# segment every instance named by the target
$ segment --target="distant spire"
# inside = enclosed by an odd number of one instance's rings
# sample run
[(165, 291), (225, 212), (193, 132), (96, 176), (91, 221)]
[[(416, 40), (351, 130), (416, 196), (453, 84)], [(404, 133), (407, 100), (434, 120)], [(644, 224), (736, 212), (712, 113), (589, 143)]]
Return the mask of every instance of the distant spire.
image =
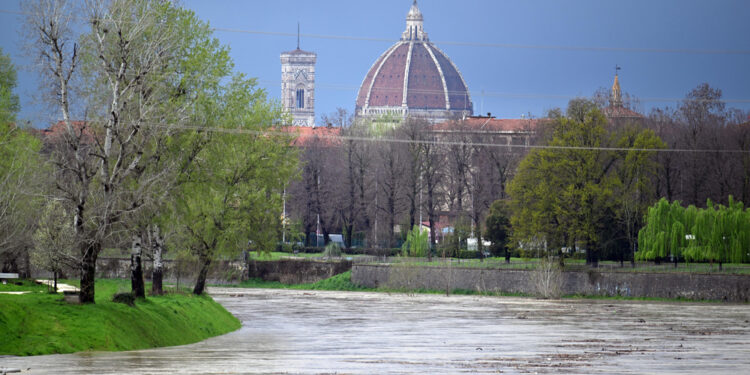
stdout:
[(298, 21), (298, 25), (297, 42), (297, 48), (299, 51), (300, 47), (300, 24)]
[(610, 105), (613, 107), (623, 107), (622, 95), (620, 86), (619, 82), (618, 71), (622, 69), (616, 64), (615, 71), (615, 76), (614, 81), (611, 92)]

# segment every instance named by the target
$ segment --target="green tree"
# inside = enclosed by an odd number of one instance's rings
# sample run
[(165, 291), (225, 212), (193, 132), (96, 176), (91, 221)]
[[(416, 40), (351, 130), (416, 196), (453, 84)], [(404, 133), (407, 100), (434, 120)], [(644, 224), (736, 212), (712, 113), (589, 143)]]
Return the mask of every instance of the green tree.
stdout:
[[(37, 138), (15, 124), (16, 114), (20, 108), (18, 97), (14, 92), (16, 85), (16, 71), (8, 56), (0, 51), (0, 268), (18, 269), (18, 260), (27, 256), (31, 243), (31, 236), (36, 220), (37, 210), (40, 205), (36, 195), (40, 190), (44, 176), (39, 155), (41, 144)], [(26, 271), (30, 268), (26, 260)]]
[[(201, 123), (196, 112), (202, 103), (220, 95), (220, 83), (231, 70), (225, 49), (217, 46), (219, 41), (205, 36), (208, 26), (198, 21), (193, 13), (180, 8), (168, 0), (92, 0), (81, 8), (79, 3), (56, 0), (36, 0), (22, 3), (28, 16), (30, 47), (36, 53), (45, 89), (53, 89), (55, 103), (62, 116), (63, 134), (53, 148), (54, 174), (59, 187), (55, 195), (73, 215), (81, 269), (81, 303), (93, 303), (97, 257), (104, 246), (117, 244), (142, 230), (142, 223), (148, 223), (147, 209), (158, 211), (164, 190), (168, 192), (186, 159), (174, 157), (174, 134), (189, 124)], [(87, 108), (85, 121), (74, 121), (75, 108)], [(83, 82), (79, 90), (73, 90), (74, 82)], [(195, 156), (187, 149), (184, 155)], [(74, 33), (84, 30), (80, 38)]]
[(402, 246), (402, 252), (404, 256), (419, 257), (425, 257), (430, 250), (430, 246), (428, 238), (428, 230), (423, 230), (418, 226), (415, 225), (407, 234), (406, 240)]
[(54, 291), (57, 292), (57, 276), (67, 267), (75, 267), (76, 258), (75, 251), (75, 234), (72, 218), (59, 201), (51, 200), (44, 206), (37, 227), (33, 235), (34, 248), (31, 255), (31, 261), (37, 267), (53, 273), (54, 277)]
[(184, 173), (185, 182), (179, 187), (176, 215), (179, 225), (187, 229), (189, 247), (198, 259), (200, 270), (193, 292), (199, 295), (203, 293), (209, 268), (217, 255), (222, 254), (233, 257), (246, 248), (248, 240), (252, 240), (260, 251), (268, 251), (275, 247), (282, 210), (282, 194), (289, 180), (297, 171), (297, 151), (290, 146), (291, 137), (273, 131), (273, 126), (283, 116), (279, 106), (269, 102), (264, 91), (256, 88), (255, 80), (237, 76), (226, 87), (222, 95), (207, 111), (213, 119), (208, 142)]
[(505, 255), (506, 263), (510, 263), (510, 256), (509, 239), (511, 234), (510, 217), (506, 202), (502, 200), (496, 200), (491, 204), (488, 215), (485, 220), (485, 237), (491, 242), (490, 251), (493, 256)]
[(743, 204), (729, 197), (727, 206), (715, 204), (709, 199), (705, 209), (699, 209), (692, 205), (686, 208), (681, 206), (679, 201), (669, 202), (663, 198), (647, 211), (645, 226), (639, 231), (639, 250), (637, 258), (647, 260), (659, 260), (672, 256), (676, 263), (678, 258), (683, 258), (687, 261), (701, 261), (718, 262), (720, 270), (723, 263), (730, 262), (742, 263), (750, 261), (747, 251), (750, 246), (750, 209), (745, 209)]
[(17, 84), (17, 72), (11, 61), (9, 56), (3, 53), (2, 48), (0, 48), (0, 123), (5, 124), (9, 124), (15, 122), (15, 117), (20, 108), (18, 96), (13, 92)]
[(662, 147), (662, 143), (651, 131), (634, 128), (627, 130), (609, 125), (605, 117), (591, 101), (575, 100), (570, 103), (566, 116), (558, 116), (552, 120), (552, 136), (545, 148), (532, 150), (520, 164), (518, 172), (509, 187), (514, 242), (525, 244), (539, 242), (561, 255), (562, 247), (575, 248), (581, 244), (587, 251), (587, 264), (597, 266), (599, 254), (608, 239), (602, 235), (610, 218), (622, 209), (623, 199), (626, 192), (637, 188), (636, 180), (647, 180), (654, 168), (649, 152), (641, 150)]

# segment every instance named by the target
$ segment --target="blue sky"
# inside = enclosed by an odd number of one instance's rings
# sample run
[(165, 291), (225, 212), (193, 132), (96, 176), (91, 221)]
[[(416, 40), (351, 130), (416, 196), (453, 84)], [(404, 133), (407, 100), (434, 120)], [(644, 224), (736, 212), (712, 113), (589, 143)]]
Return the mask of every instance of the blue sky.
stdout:
[[(674, 106), (690, 90), (704, 81), (722, 90), (729, 106), (750, 111), (750, 2), (739, 0), (694, 1), (686, 0), (524, 0), (419, 0), (429, 38), (450, 57), (461, 71), (470, 89), (476, 113), (491, 112), (500, 118), (519, 118), (522, 114), (543, 115), (548, 109), (565, 106), (571, 97), (592, 95), (598, 88), (611, 86), (615, 64), (621, 65), (620, 78), (623, 90), (641, 99), (641, 111), (647, 112), (652, 107)], [(296, 48), (296, 37), (272, 33), (295, 33), (299, 21), (302, 29), (302, 48), (318, 53), (316, 101), (316, 115), (332, 112), (339, 106), (353, 111), (357, 90), (364, 76), (376, 58), (401, 36), (411, 0), (348, 1), (342, 0), (282, 0), (278, 1), (244, 0), (183, 0), (183, 5), (193, 10), (213, 27), (268, 32), (264, 34), (216, 31), (216, 36), (231, 48), (237, 71), (256, 77), (272, 99), (280, 97), (280, 52)], [(33, 72), (23, 70), (19, 76), (23, 119), (30, 119), (37, 126), (57, 114), (49, 114), (32, 99), (38, 86)], [(30, 63), (20, 53), (19, 19), (17, 15), (0, 13), (0, 45), (18, 66), (25, 67)], [(0, 0), (0, 10), (19, 10), (18, 1)], [(350, 39), (310, 37), (303, 34), (354, 37)], [(594, 47), (603, 49), (579, 49), (566, 47)]]

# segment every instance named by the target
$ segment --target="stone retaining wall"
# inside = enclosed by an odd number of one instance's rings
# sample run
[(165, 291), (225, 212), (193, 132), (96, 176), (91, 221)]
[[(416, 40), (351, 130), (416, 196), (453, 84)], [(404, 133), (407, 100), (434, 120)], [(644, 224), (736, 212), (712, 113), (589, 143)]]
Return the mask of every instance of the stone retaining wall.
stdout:
[(284, 259), (276, 261), (253, 261), (249, 264), (248, 273), (250, 278), (260, 278), (267, 281), (279, 281), (285, 284), (292, 284), (313, 283), (336, 275), (350, 270), (352, 267), (352, 262), (347, 260), (333, 261), (319, 261), (299, 259)]
[[(236, 284), (247, 278), (258, 278), (268, 281), (279, 281), (286, 284), (313, 283), (350, 270), (352, 266), (351, 261), (344, 260), (336, 261), (321, 261), (305, 259), (284, 259), (273, 261), (251, 261), (248, 265), (247, 270), (243, 270), (243, 261), (216, 261), (212, 263), (207, 279), (208, 284)], [(97, 263), (97, 278), (130, 278), (130, 259), (118, 258), (98, 258)], [(194, 282), (199, 269), (199, 265), (190, 263), (182, 264), (179, 274), (177, 264), (171, 260), (164, 260), (164, 282), (175, 283), (179, 276), (180, 283), (189, 284)], [(149, 282), (152, 274), (152, 262), (148, 260), (143, 260), (144, 278)], [(77, 277), (72, 270), (71, 276)]]
[[(750, 275), (695, 274), (683, 273), (652, 273), (618, 272), (592, 270), (587, 272), (576, 271), (562, 272), (560, 276), (562, 294), (671, 298), (683, 298), (697, 300), (718, 300), (732, 302), (748, 302), (750, 298)], [(531, 280), (533, 271), (447, 267), (422, 267), (406, 265), (353, 265), (352, 270), (352, 281), (356, 284), (367, 287), (375, 287), (384, 286), (397, 289), (424, 289), (453, 291), (457, 289), (488, 292), (535, 294), (536, 290)]]

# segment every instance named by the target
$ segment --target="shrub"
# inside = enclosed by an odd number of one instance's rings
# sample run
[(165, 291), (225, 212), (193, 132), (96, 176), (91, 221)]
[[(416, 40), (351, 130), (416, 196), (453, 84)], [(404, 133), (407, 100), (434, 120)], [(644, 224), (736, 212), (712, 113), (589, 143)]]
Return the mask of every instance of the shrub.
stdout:
[(413, 229), (408, 232), (406, 241), (402, 247), (403, 256), (419, 257), (423, 257), (427, 256), (429, 249), (428, 231), (422, 230), (417, 226), (415, 225)]
[(550, 257), (543, 257), (538, 263), (536, 268), (530, 273), (531, 283), (537, 297), (546, 299), (551, 298), (559, 298), (561, 295), (561, 289), (562, 277), (561, 270), (557, 261)]
[(334, 242), (330, 242), (325, 248), (323, 255), (324, 258), (337, 258), (341, 257), (342, 253), (342, 252), (341, 248), (339, 244)]
[(113, 297), (113, 302), (126, 304), (132, 307), (135, 303), (135, 297), (132, 293), (128, 292), (126, 293), (116, 293)]

